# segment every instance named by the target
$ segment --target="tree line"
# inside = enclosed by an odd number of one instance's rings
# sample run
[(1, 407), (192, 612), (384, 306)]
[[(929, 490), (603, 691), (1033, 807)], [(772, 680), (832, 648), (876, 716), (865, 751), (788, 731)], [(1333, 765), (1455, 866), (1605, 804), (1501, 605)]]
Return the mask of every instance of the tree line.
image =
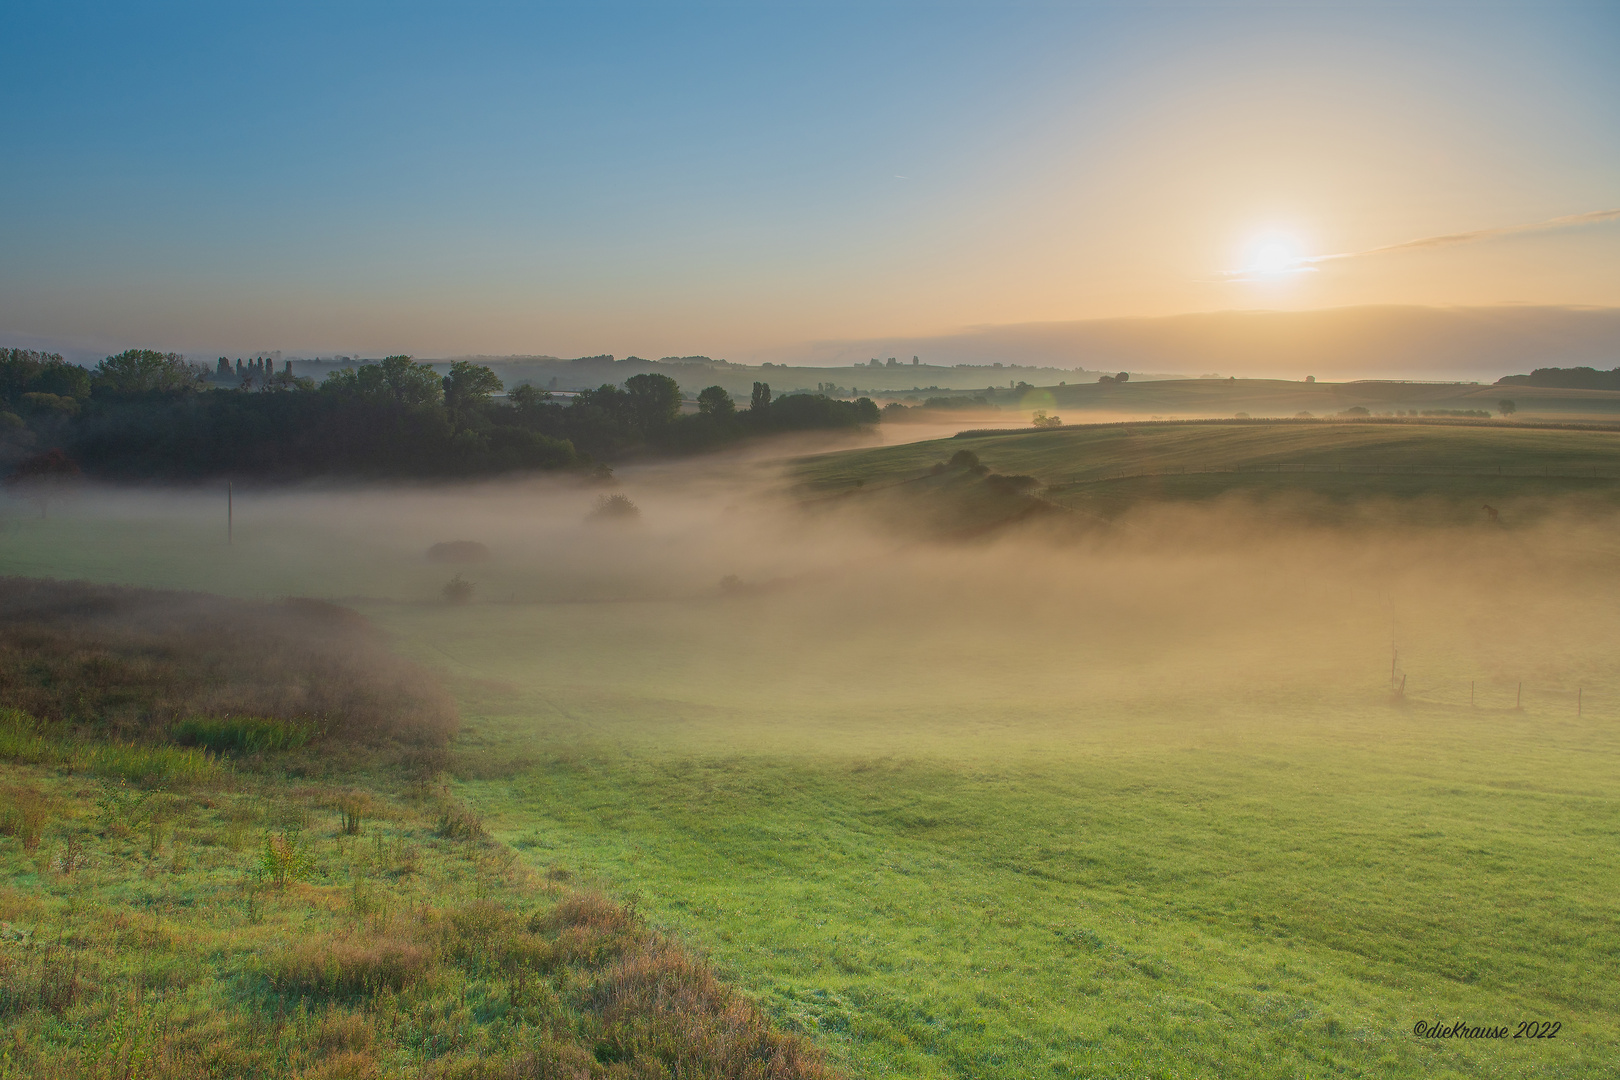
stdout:
[(681, 388), (668, 376), (649, 372), (563, 399), (527, 383), (508, 389), (490, 368), (464, 361), (453, 362), (447, 375), (406, 355), (333, 371), (320, 384), (265, 366), (228, 388), (215, 386), (208, 370), (174, 353), (130, 349), (86, 369), (49, 353), (0, 348), (0, 462), (14, 478), (72, 471), (117, 480), (187, 480), (222, 477), (292, 480), (327, 475), (362, 477), (456, 477), (526, 470), (589, 467), (635, 453), (689, 453), (775, 432), (858, 427), (879, 422), (881, 413), (871, 400), (841, 401), (822, 394), (773, 395), (767, 383), (756, 383), (748, 407), (740, 409), (724, 389), (713, 385), (696, 395), (696, 412), (684, 412)]

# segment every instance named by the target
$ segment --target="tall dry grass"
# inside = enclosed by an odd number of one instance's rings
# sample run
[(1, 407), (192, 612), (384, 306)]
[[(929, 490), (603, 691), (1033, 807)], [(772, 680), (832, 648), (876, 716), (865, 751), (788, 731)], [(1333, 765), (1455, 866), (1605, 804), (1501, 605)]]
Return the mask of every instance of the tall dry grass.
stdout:
[(0, 578), (0, 704), (110, 739), (150, 740), (175, 729), (196, 743), (237, 741), (248, 749), (263, 741), (198, 723), (197, 718), (245, 717), (369, 746), (391, 741), (425, 747), (443, 746), (459, 723), (452, 700), (425, 670), (390, 653), (376, 631), (357, 612), (313, 599), (260, 604), (199, 594), (127, 588), (64, 581)]

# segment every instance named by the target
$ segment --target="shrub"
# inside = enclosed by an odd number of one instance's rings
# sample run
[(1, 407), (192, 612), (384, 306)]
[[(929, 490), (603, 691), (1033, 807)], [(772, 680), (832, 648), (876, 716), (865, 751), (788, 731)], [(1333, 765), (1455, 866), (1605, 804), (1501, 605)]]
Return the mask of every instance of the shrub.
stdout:
[(170, 729), (170, 737), (180, 745), (203, 747), (217, 754), (233, 753), (246, 754), (293, 749), (305, 745), (317, 732), (313, 723), (247, 716), (226, 716), (222, 717), (195, 717), (182, 721)]
[(628, 497), (620, 493), (601, 495), (597, 500), (594, 508), (589, 516), (592, 521), (619, 522), (627, 522), (637, 520), (640, 515), (640, 510)]
[(471, 601), (475, 588), (475, 584), (464, 579), (461, 575), (457, 574), (442, 588), (441, 593), (445, 601), (453, 605), (465, 605)]
[(301, 880), (309, 875), (313, 868), (313, 857), (295, 830), (279, 834), (267, 834), (260, 852), (257, 869), (262, 876), (277, 888), (284, 888), (289, 881)]
[(342, 832), (347, 835), (355, 835), (359, 834), (363, 820), (373, 814), (376, 805), (369, 793), (362, 791), (348, 791), (339, 795), (334, 804), (342, 819)]
[(973, 469), (980, 465), (979, 457), (972, 450), (962, 449), (955, 452), (947, 462), (948, 468), (959, 469)]
[(478, 816), (464, 805), (454, 801), (447, 801), (442, 805), (438, 817), (435, 831), (439, 837), (452, 840), (480, 840), (486, 837), (486, 833)]

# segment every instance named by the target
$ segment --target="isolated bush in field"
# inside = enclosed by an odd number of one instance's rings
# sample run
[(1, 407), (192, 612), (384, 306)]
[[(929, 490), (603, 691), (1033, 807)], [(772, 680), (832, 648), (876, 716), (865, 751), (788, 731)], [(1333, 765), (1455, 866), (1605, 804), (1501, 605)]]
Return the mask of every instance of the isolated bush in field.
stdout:
[(442, 838), (454, 840), (481, 840), (487, 835), (478, 816), (465, 806), (455, 801), (447, 801), (442, 805), (437, 817), (436, 834)]
[(51, 804), (42, 793), (30, 787), (8, 787), (0, 790), (0, 836), (17, 837), (25, 851), (35, 851), (39, 847), (44, 829), (51, 817)]
[(630, 522), (640, 518), (640, 510), (629, 498), (621, 493), (601, 495), (597, 500), (594, 508), (589, 516), (590, 520), (602, 522)]
[(474, 593), (475, 584), (464, 579), (461, 575), (457, 573), (441, 590), (441, 595), (446, 602), (455, 605), (464, 605), (470, 602)]
[(302, 880), (313, 871), (313, 857), (298, 832), (290, 832), (266, 834), (259, 856), (257, 870), (277, 889), (285, 888), (287, 882)]
[(316, 733), (316, 725), (261, 717), (241, 716), (195, 717), (180, 722), (170, 729), (170, 738), (181, 745), (202, 747), (219, 754), (231, 753), (249, 754), (292, 749), (305, 745)]
[(973, 469), (980, 465), (980, 458), (971, 450), (963, 449), (955, 452), (947, 462), (948, 468), (959, 469)]
[(1061, 417), (1055, 416), (1050, 416), (1043, 410), (1036, 410), (1033, 415), (1032, 420), (1032, 425), (1041, 428), (1055, 428), (1062, 425)]
[(334, 803), (342, 818), (342, 832), (347, 835), (356, 835), (360, 832), (363, 821), (375, 813), (376, 803), (369, 793), (362, 791), (350, 791), (340, 794)]
[(491, 557), (490, 549), (478, 542), (466, 540), (435, 543), (429, 548), (426, 555), (427, 561), (442, 563), (479, 563), (488, 561)]

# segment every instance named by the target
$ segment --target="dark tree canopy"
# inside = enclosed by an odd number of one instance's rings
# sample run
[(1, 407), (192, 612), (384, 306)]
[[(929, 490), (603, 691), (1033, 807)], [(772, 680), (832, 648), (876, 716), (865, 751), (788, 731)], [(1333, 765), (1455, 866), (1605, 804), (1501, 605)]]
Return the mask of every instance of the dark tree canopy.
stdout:
[(722, 387), (716, 385), (704, 389), (696, 396), (700, 413), (707, 416), (724, 417), (732, 416), (736, 411), (735, 403), (727, 391)]
[(402, 355), (334, 370), (320, 386), (262, 360), (235, 369), (227, 362), (217, 382), (178, 354), (135, 349), (104, 359), (92, 372), (65, 362), (60, 356), (0, 349), (0, 474), (14, 473), (20, 483), (44, 467), (36, 463), (17, 473), (18, 464), (52, 446), (91, 475), (112, 479), (192, 480), (210, 477), (283, 481), (323, 475), (366, 477), (444, 477), (581, 466), (627, 454), (697, 452), (741, 439), (788, 431), (850, 428), (882, 420), (871, 399), (843, 400), (821, 393), (792, 393), (776, 398), (765, 383), (756, 384), (749, 409), (741, 412), (722, 387), (708, 387), (697, 395), (698, 412), (683, 415), (681, 387), (664, 373), (647, 373), (561, 398), (531, 384), (518, 385), (502, 398), (502, 382), (489, 368), (462, 360), (437, 368)]
[(92, 391), (98, 395), (124, 398), (182, 394), (202, 389), (206, 384), (207, 369), (188, 363), (181, 354), (132, 349), (106, 358), (98, 364), (91, 374)]

